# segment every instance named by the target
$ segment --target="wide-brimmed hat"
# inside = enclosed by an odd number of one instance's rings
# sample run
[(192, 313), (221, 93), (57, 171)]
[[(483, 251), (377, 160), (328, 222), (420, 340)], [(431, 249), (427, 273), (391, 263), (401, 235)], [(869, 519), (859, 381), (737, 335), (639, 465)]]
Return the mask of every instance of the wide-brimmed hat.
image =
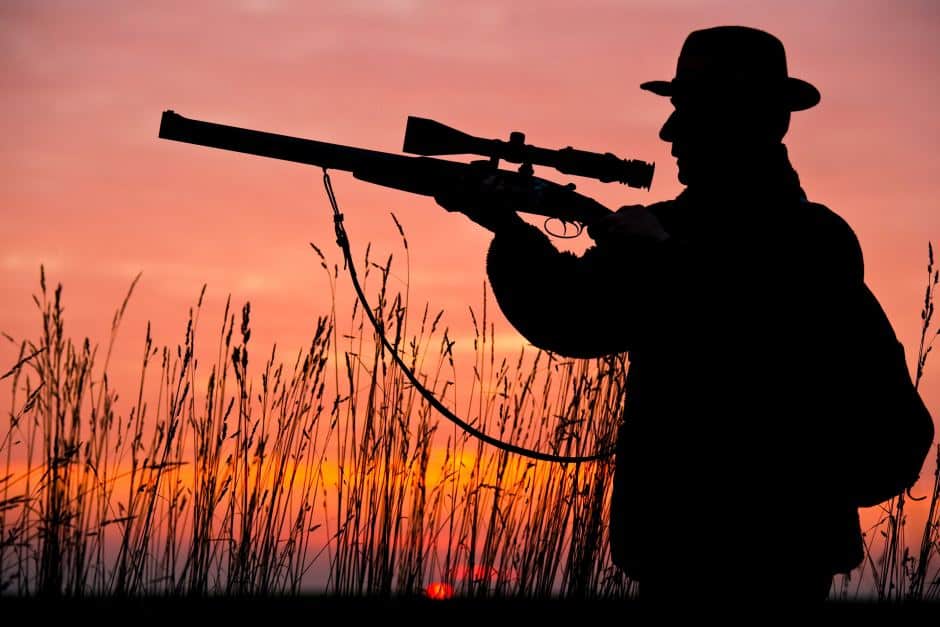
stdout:
[(652, 81), (641, 84), (641, 88), (662, 96), (680, 96), (694, 98), (708, 94), (755, 95), (782, 105), (789, 111), (801, 111), (816, 105), (820, 100), (819, 91), (812, 84), (788, 75), (785, 51), (782, 42), (770, 33), (757, 29), (739, 26), (721, 26), (692, 32), (685, 40), (678, 59), (675, 78), (670, 81)]

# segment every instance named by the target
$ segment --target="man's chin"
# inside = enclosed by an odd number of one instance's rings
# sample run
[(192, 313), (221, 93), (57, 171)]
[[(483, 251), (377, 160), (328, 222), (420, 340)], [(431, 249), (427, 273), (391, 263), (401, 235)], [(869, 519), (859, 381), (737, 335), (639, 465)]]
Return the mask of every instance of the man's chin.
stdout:
[(701, 166), (704, 164), (691, 164), (685, 162), (677, 165), (678, 169), (677, 178), (680, 183), (686, 186), (700, 186), (707, 181), (704, 180), (708, 177), (708, 169)]
[(684, 185), (689, 186), (689, 179), (688, 175), (685, 170), (680, 168), (678, 172), (678, 176), (677, 177), (679, 182)]

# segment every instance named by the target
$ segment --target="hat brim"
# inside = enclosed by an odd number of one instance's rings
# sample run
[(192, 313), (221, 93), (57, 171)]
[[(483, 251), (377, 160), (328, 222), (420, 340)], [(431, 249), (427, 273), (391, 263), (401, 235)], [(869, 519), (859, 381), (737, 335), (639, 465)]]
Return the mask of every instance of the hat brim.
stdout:
[(673, 85), (672, 81), (649, 81), (641, 84), (640, 88), (644, 90), (649, 91), (659, 96), (670, 97), (673, 95)]
[(819, 103), (821, 98), (820, 93), (816, 87), (809, 83), (800, 79), (788, 77), (787, 82), (789, 107), (791, 111), (799, 111), (811, 108)]
[[(820, 93), (816, 87), (809, 83), (800, 79), (787, 77), (783, 97), (785, 104), (790, 111), (799, 111), (808, 109), (818, 104), (821, 98)], [(675, 96), (676, 88), (675, 81), (650, 81), (641, 84), (640, 88), (660, 96), (669, 97)]]

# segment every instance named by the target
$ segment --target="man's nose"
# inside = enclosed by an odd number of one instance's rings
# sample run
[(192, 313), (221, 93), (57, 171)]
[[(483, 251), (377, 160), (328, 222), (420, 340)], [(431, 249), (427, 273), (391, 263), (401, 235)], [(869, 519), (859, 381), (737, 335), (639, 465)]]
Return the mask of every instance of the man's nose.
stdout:
[(676, 139), (677, 115), (677, 111), (673, 111), (663, 125), (659, 133), (660, 139), (666, 142), (673, 143)]

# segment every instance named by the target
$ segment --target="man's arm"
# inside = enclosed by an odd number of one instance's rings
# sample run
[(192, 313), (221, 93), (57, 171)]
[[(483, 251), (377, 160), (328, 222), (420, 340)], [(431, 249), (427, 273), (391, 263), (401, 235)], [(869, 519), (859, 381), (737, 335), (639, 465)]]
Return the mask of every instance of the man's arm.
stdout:
[(660, 222), (658, 211), (672, 203), (661, 203), (652, 207), (630, 206), (592, 223), (588, 231), (597, 244), (580, 257), (558, 251), (540, 230), (524, 222), (514, 210), (498, 184), (484, 180), (470, 181), (436, 197), (437, 203), (449, 211), (461, 213), (495, 234), (487, 256), (487, 271), (494, 294), (502, 311), (517, 330), (536, 346), (570, 357), (589, 358), (631, 350), (655, 308), (659, 287), (671, 282), (663, 279), (675, 266), (681, 246), (671, 239)]
[(536, 346), (570, 357), (589, 358), (630, 350), (647, 329), (661, 301), (661, 288), (667, 281), (668, 270), (676, 260), (676, 243), (667, 239), (665, 233), (642, 237), (625, 235), (614, 227), (612, 234), (580, 256), (558, 251), (540, 230), (519, 220), (496, 230), (487, 257), (487, 271), (494, 294), (502, 311), (517, 330)]

